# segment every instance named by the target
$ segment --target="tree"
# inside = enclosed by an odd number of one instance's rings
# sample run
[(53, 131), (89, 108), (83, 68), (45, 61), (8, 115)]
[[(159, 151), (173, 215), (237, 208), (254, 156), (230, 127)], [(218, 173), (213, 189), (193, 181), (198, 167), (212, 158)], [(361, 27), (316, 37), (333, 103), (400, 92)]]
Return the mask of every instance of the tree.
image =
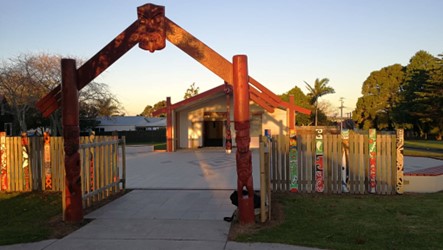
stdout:
[[(60, 62), (62, 57), (58, 55), (43, 54), (34, 55), (30, 54), (21, 55), (2, 63), (0, 67), (0, 95), (4, 95), (19, 126), (20, 130), (15, 132), (25, 131), (29, 128), (44, 127), (50, 126), (52, 135), (56, 135), (61, 134), (61, 113), (60, 109), (54, 111), (48, 119), (43, 118), (41, 114), (35, 107), (36, 102), (59, 84), (61, 83), (61, 66)], [(96, 109), (99, 101), (107, 100), (108, 98), (112, 99), (112, 103), (120, 107), (118, 101), (109, 91), (106, 85), (92, 82), (85, 87), (80, 93), (79, 99), (80, 103), (80, 117), (93, 117), (93, 114), (97, 114)]]
[(43, 92), (42, 88), (50, 85), (53, 78), (51, 75), (54, 69), (53, 66), (53, 58), (43, 54), (35, 56), (25, 54), (8, 60), (7, 62), (2, 62), (0, 70), (0, 92), (6, 99), (11, 108), (11, 112), (18, 124), (19, 129), (14, 132), (27, 131), (28, 127), (26, 122), (28, 114), (32, 114), (36, 119), (34, 106), (36, 101), (39, 99)]
[(152, 117), (152, 112), (154, 112), (153, 107), (154, 106), (148, 105), (144, 108), (144, 109), (142, 113), (139, 115), (147, 117)]
[(80, 124), (81, 130), (85, 131), (91, 129), (92, 129), (98, 125), (95, 117), (102, 116), (108, 116), (106, 117), (124, 115), (124, 109), (121, 105), (117, 98), (111, 93), (107, 84), (95, 82), (91, 82), (82, 89), (79, 93), (79, 102), (80, 108), (79, 112), (80, 116)]
[(362, 87), (362, 94), (363, 96), (358, 99), (356, 108), (353, 117), (359, 127), (363, 129), (376, 128), (380, 130), (383, 129), (393, 129), (394, 125), (394, 121), (391, 114), (393, 112), (393, 108), (397, 106), (399, 102), (399, 97), (400, 89), (404, 81), (405, 68), (399, 64), (395, 64), (383, 68), (377, 71), (373, 71), (365, 81)]
[[(166, 107), (166, 101), (165, 100), (161, 101), (160, 101), (155, 104), (153, 105), (155, 106), (147, 105), (144, 110), (140, 115), (147, 117), (152, 117), (152, 113), (162, 108)], [(166, 115), (162, 114), (158, 116), (160, 117), (164, 117)]]
[(111, 117), (112, 116), (117, 116), (122, 115), (118, 106), (118, 104), (115, 99), (110, 98), (106, 98), (98, 101), (97, 102), (98, 115), (101, 116)]
[(111, 93), (107, 84), (95, 82), (92, 82), (80, 91), (79, 96), (79, 101), (81, 105), (80, 112), (87, 114), (86, 117), (93, 118), (100, 116), (118, 116), (124, 114), (124, 109), (121, 105), (117, 98)]
[[(289, 102), (289, 96), (293, 94), (294, 98), (295, 105), (309, 109), (312, 109), (312, 105), (309, 102), (309, 98), (303, 93), (299, 87), (295, 86), (294, 87), (285, 93), (281, 94), (280, 97), (283, 101), (288, 102)], [(296, 119), (296, 125), (300, 126), (303, 125), (309, 125), (310, 123), (310, 118), (308, 115), (302, 114), (297, 114)]]
[(314, 105), (315, 109), (315, 126), (317, 126), (317, 122), (318, 114), (317, 116), (318, 110), (318, 99), (323, 95), (335, 93), (335, 91), (332, 87), (328, 86), (329, 80), (328, 78), (324, 78), (320, 80), (317, 78), (314, 83), (313, 87), (306, 82), (305, 83), (307, 88), (309, 92), (307, 95), (310, 101), (310, 104)]
[(337, 114), (336, 110), (329, 101), (325, 100), (320, 100), (318, 104), (319, 111), (323, 112), (326, 116), (336, 116)]
[(195, 87), (195, 83), (192, 83), (188, 89), (186, 91), (184, 95), (184, 99), (187, 99), (198, 94), (199, 92), (199, 87)]
[(441, 140), (443, 133), (443, 61), (439, 58), (434, 58), (436, 62), (431, 62), (427, 71), (427, 79), (423, 83), (419, 89), (414, 92), (416, 96), (414, 100), (416, 107), (414, 117), (418, 118), (417, 120), (424, 124), (424, 126), (430, 134), (435, 135), (437, 140)]
[(433, 130), (435, 130), (436, 122), (438, 123), (438, 118), (441, 117), (441, 104), (438, 103), (439, 98), (438, 94), (438, 90), (441, 85), (439, 85), (439, 75), (441, 75), (441, 60), (431, 55), (425, 51), (418, 51), (410, 60), (410, 61), (406, 68), (405, 81), (401, 89), (401, 98), (400, 103), (396, 110), (397, 120), (405, 126), (413, 129), (419, 133), (420, 137), (427, 138), (428, 134)]

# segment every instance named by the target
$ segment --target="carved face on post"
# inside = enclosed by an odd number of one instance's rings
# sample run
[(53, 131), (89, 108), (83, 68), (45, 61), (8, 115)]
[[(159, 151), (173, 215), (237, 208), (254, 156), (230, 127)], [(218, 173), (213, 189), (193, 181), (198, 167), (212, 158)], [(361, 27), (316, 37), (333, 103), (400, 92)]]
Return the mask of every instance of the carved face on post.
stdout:
[(139, 36), (139, 47), (145, 50), (152, 52), (163, 49), (166, 45), (165, 13), (165, 7), (152, 4), (147, 4), (137, 8), (139, 26), (138, 30)]

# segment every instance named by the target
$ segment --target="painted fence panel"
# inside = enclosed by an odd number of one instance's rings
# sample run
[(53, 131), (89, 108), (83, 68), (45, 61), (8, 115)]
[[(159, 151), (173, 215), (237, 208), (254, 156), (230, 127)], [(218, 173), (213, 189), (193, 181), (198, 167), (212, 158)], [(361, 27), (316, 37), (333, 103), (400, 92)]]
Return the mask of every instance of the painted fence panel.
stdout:
[[(370, 140), (368, 131), (350, 131), (345, 141), (341, 135), (335, 131), (325, 130), (326, 132), (323, 136), (323, 167), (324, 189), (324, 193), (339, 193), (364, 194), (371, 192), (370, 153)], [(377, 133), (375, 142), (377, 146), (377, 151), (372, 155), (376, 158), (375, 165), (375, 193), (387, 195), (396, 193), (396, 186), (398, 186), (398, 177), (403, 173), (397, 169), (397, 142), (396, 135), (392, 133)], [(310, 193), (315, 192), (316, 178), (316, 142), (316, 138), (314, 133), (303, 131), (297, 134), (298, 186), (299, 192)], [(270, 160), (266, 164), (270, 164), (270, 171), (272, 187), (272, 191), (289, 191), (290, 187), (289, 160), (289, 138), (276, 136), (273, 136), (272, 142), (263, 141), (269, 149)], [(342, 167), (345, 162), (349, 173), (347, 174), (342, 172)], [(348, 190), (343, 187), (343, 183), (347, 184)], [(344, 154), (345, 146), (348, 151)]]
[[(46, 154), (45, 151), (45, 143), (43, 137), (28, 137), (28, 152), (27, 159), (23, 151), (22, 137), (5, 137), (5, 152), (4, 157), (7, 170), (4, 181), (0, 180), (0, 185), (7, 188), (1, 191), (16, 192), (31, 191), (27, 187), (25, 166), (29, 167), (29, 187), (33, 190), (62, 191), (64, 187), (65, 176), (63, 138), (61, 137), (50, 137), (49, 142), (46, 146)], [(92, 142), (89, 137), (80, 137), (80, 154), (81, 168), (82, 190), (84, 202), (84, 207), (88, 207), (94, 202), (108, 197), (114, 193), (120, 191), (120, 184), (124, 187), (124, 180), (125, 165), (124, 158), (118, 159), (119, 149), (119, 145), (124, 139), (120, 140), (115, 136), (97, 136)], [(122, 153), (124, 153), (123, 145), (122, 148)], [(26, 159), (29, 164), (25, 164)]]

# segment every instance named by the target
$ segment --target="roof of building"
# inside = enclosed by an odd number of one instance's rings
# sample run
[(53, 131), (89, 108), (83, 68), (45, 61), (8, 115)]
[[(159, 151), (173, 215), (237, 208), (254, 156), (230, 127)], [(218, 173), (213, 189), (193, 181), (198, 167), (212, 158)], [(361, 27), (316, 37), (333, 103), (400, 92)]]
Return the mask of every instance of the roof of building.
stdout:
[[(250, 87), (250, 99), (262, 107), (269, 112), (273, 112), (274, 108), (277, 107), (285, 109), (292, 108), (294, 111), (305, 114), (310, 114), (311, 111), (305, 108), (292, 104), (283, 101), (275, 94), (268, 90), (267, 91), (271, 93), (273, 97), (263, 92), (259, 92), (258, 90), (253, 87)], [(228, 85), (223, 84), (204, 92), (198, 94), (194, 96), (171, 105), (171, 110), (177, 110), (184, 107), (193, 105), (197, 102), (201, 102), (227, 93), (233, 94), (232, 87)], [(160, 109), (153, 112), (153, 115), (157, 115), (168, 112), (166, 107)], [(274, 100), (278, 98), (278, 101)]]
[(146, 127), (165, 127), (166, 125), (166, 119), (164, 118), (137, 116), (115, 116), (111, 117), (98, 117), (95, 119), (101, 123), (97, 126), (125, 126)]

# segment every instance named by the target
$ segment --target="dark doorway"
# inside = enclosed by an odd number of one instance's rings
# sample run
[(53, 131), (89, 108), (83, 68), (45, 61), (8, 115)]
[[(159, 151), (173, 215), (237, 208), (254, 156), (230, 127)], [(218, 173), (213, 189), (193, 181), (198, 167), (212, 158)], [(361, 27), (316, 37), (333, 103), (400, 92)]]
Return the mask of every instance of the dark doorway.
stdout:
[(203, 143), (204, 147), (222, 147), (223, 145), (223, 121), (205, 121), (204, 124), (204, 132)]

